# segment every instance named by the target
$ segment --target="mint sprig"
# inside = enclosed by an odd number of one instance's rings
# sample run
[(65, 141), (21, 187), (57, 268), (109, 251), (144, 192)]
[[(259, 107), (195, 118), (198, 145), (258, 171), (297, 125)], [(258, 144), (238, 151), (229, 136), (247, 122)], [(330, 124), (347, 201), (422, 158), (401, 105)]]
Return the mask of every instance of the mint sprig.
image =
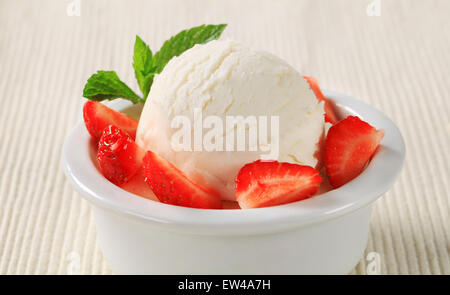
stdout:
[(208, 42), (219, 38), (223, 31), (226, 27), (226, 24), (222, 24), (218, 25), (203, 25), (186, 30), (182, 31), (165, 42), (159, 51), (155, 55), (153, 60), (156, 73), (160, 73), (164, 67), (173, 57), (178, 56), (185, 51), (191, 48), (196, 44), (203, 44)]
[(118, 98), (124, 98), (136, 103), (140, 102), (141, 98), (135, 93), (123, 82), (119, 78), (115, 71), (98, 71), (97, 73), (92, 75), (88, 80), (86, 84), (83, 92), (83, 96), (91, 100), (100, 101), (107, 99), (112, 100)]
[(138, 36), (136, 36), (133, 59), (133, 66), (139, 87), (142, 93), (142, 97), (138, 95), (122, 81), (114, 71), (99, 71), (90, 77), (84, 87), (83, 96), (91, 100), (101, 101), (106, 99), (111, 100), (118, 98), (128, 99), (134, 103), (145, 102), (152, 86), (154, 75), (159, 74), (173, 57), (178, 56), (196, 44), (203, 44), (219, 38), (227, 24), (220, 24), (218, 25), (203, 25), (182, 31), (165, 42), (158, 52), (154, 55), (147, 44)]
[(146, 99), (148, 95), (153, 79), (154, 73), (153, 68), (152, 57), (152, 53), (148, 45), (137, 35), (134, 47), (133, 64), (134, 69), (136, 78), (144, 99)]

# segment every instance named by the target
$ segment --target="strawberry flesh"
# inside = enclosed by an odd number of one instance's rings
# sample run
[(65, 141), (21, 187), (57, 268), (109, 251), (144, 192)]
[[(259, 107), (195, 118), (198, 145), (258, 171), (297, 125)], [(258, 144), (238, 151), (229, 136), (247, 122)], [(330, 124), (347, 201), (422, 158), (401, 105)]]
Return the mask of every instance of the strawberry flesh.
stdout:
[(350, 116), (330, 128), (327, 135), (325, 142), (324, 159), (324, 163), (330, 183), (335, 189), (351, 181), (361, 173), (369, 160), (371, 159), (384, 135), (384, 131), (376, 129), (367, 123), (354, 116)]
[(241, 169), (235, 179), (236, 187), (236, 198), (241, 208), (257, 208), (284, 204), (302, 200), (310, 197), (317, 193), (322, 180), (317, 170), (309, 166), (304, 166), (295, 164), (273, 161), (259, 161), (247, 164)]
[(145, 180), (158, 199), (164, 203), (186, 207), (210, 209), (220, 209), (222, 206), (221, 199), (218, 193), (210, 189), (202, 187), (189, 179), (188, 179), (186, 175), (169, 162), (148, 150), (143, 160), (143, 169)]
[(116, 111), (108, 107), (103, 104), (96, 101), (87, 101), (84, 105), (83, 110), (83, 114), (85, 125), (87, 129), (90, 134), (94, 139), (98, 140), (102, 134), (103, 130), (109, 125), (113, 125), (123, 130), (134, 139), (135, 139), (138, 122), (124, 114)]
[(303, 76), (309, 84), (319, 102), (320, 102), (324, 101), (325, 121), (332, 124), (336, 124), (338, 121), (337, 115), (336, 115), (332, 106), (328, 100), (326, 99), (321, 90), (318, 84), (317, 79), (313, 78), (314, 77)]
[(136, 173), (142, 165), (142, 158), (144, 153), (141, 149), (127, 133), (115, 126), (111, 125), (105, 128), (99, 141), (98, 148), (97, 158), (102, 172), (105, 177), (112, 182), (120, 186), (128, 182)]

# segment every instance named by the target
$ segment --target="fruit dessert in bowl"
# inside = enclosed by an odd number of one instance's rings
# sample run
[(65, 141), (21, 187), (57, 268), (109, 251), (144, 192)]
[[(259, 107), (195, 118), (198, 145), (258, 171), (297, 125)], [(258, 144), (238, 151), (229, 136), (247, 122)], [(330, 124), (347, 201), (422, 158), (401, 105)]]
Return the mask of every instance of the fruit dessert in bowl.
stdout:
[[(101, 249), (116, 273), (161, 274), (309, 274), (348, 273), (360, 259), (367, 243), (371, 204), (391, 186), (400, 171), (405, 153), (402, 137), (395, 125), (380, 112), (353, 98), (333, 92), (321, 91), (315, 78), (303, 76), (285, 62), (270, 54), (252, 49), (234, 41), (216, 41), (225, 25), (195, 27), (172, 37), (154, 56), (141, 38), (136, 39), (133, 64), (142, 96), (138, 96), (112, 72), (99, 71), (88, 80), (83, 95), (89, 99), (83, 109), (84, 120), (69, 135), (63, 148), (63, 162), (66, 174), (80, 194), (92, 203)], [(98, 101), (119, 98), (130, 100), (119, 100), (104, 104)]]

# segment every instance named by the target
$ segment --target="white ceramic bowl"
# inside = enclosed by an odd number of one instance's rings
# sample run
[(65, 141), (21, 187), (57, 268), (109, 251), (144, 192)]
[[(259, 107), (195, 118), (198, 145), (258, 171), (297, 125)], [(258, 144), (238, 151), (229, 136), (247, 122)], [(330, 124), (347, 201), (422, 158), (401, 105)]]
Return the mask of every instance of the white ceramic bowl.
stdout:
[[(95, 148), (82, 122), (70, 133), (63, 147), (62, 159), (66, 175), (78, 192), (92, 204), (100, 245), (105, 257), (114, 271), (120, 274), (348, 274), (362, 257), (367, 242), (370, 222), (371, 204), (389, 189), (400, 172), (405, 157), (405, 148), (401, 133), (391, 120), (375, 109), (356, 99), (331, 91), (324, 91), (325, 96), (332, 101), (341, 117), (351, 114), (357, 115), (377, 128), (383, 128), (386, 133), (380, 148), (366, 169), (354, 180), (338, 189), (299, 202), (267, 208), (240, 210), (211, 210), (187, 208), (165, 204), (143, 198), (124, 191), (104, 178), (95, 165), (96, 157)], [(118, 110), (130, 106), (126, 101), (116, 101), (108, 105)]]

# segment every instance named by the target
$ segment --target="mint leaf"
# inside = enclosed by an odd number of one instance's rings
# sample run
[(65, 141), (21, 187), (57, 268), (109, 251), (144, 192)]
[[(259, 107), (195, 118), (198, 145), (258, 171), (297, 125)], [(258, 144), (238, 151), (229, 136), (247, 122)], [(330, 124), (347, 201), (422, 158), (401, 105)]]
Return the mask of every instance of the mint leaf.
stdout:
[(124, 83), (120, 80), (117, 74), (113, 71), (98, 71), (97, 73), (92, 75), (88, 80), (84, 88), (83, 92), (83, 96), (91, 100), (101, 101), (106, 99), (111, 100), (118, 98), (124, 98), (129, 100), (136, 104), (137, 103), (143, 101), (140, 97), (136, 94)]
[(154, 74), (152, 71), (152, 53), (148, 45), (137, 35), (134, 47), (133, 63), (133, 67), (135, 71), (135, 75), (140, 89), (143, 94), (143, 98), (146, 99), (148, 95), (153, 79)]
[(213, 40), (218, 39), (227, 25), (225, 24), (220, 24), (218, 25), (203, 25), (186, 30), (182, 31), (165, 42), (158, 52), (154, 55), (153, 60), (154, 72), (159, 73), (163, 70), (164, 66), (174, 57), (179, 55), (192, 47), (196, 44), (203, 44)]

